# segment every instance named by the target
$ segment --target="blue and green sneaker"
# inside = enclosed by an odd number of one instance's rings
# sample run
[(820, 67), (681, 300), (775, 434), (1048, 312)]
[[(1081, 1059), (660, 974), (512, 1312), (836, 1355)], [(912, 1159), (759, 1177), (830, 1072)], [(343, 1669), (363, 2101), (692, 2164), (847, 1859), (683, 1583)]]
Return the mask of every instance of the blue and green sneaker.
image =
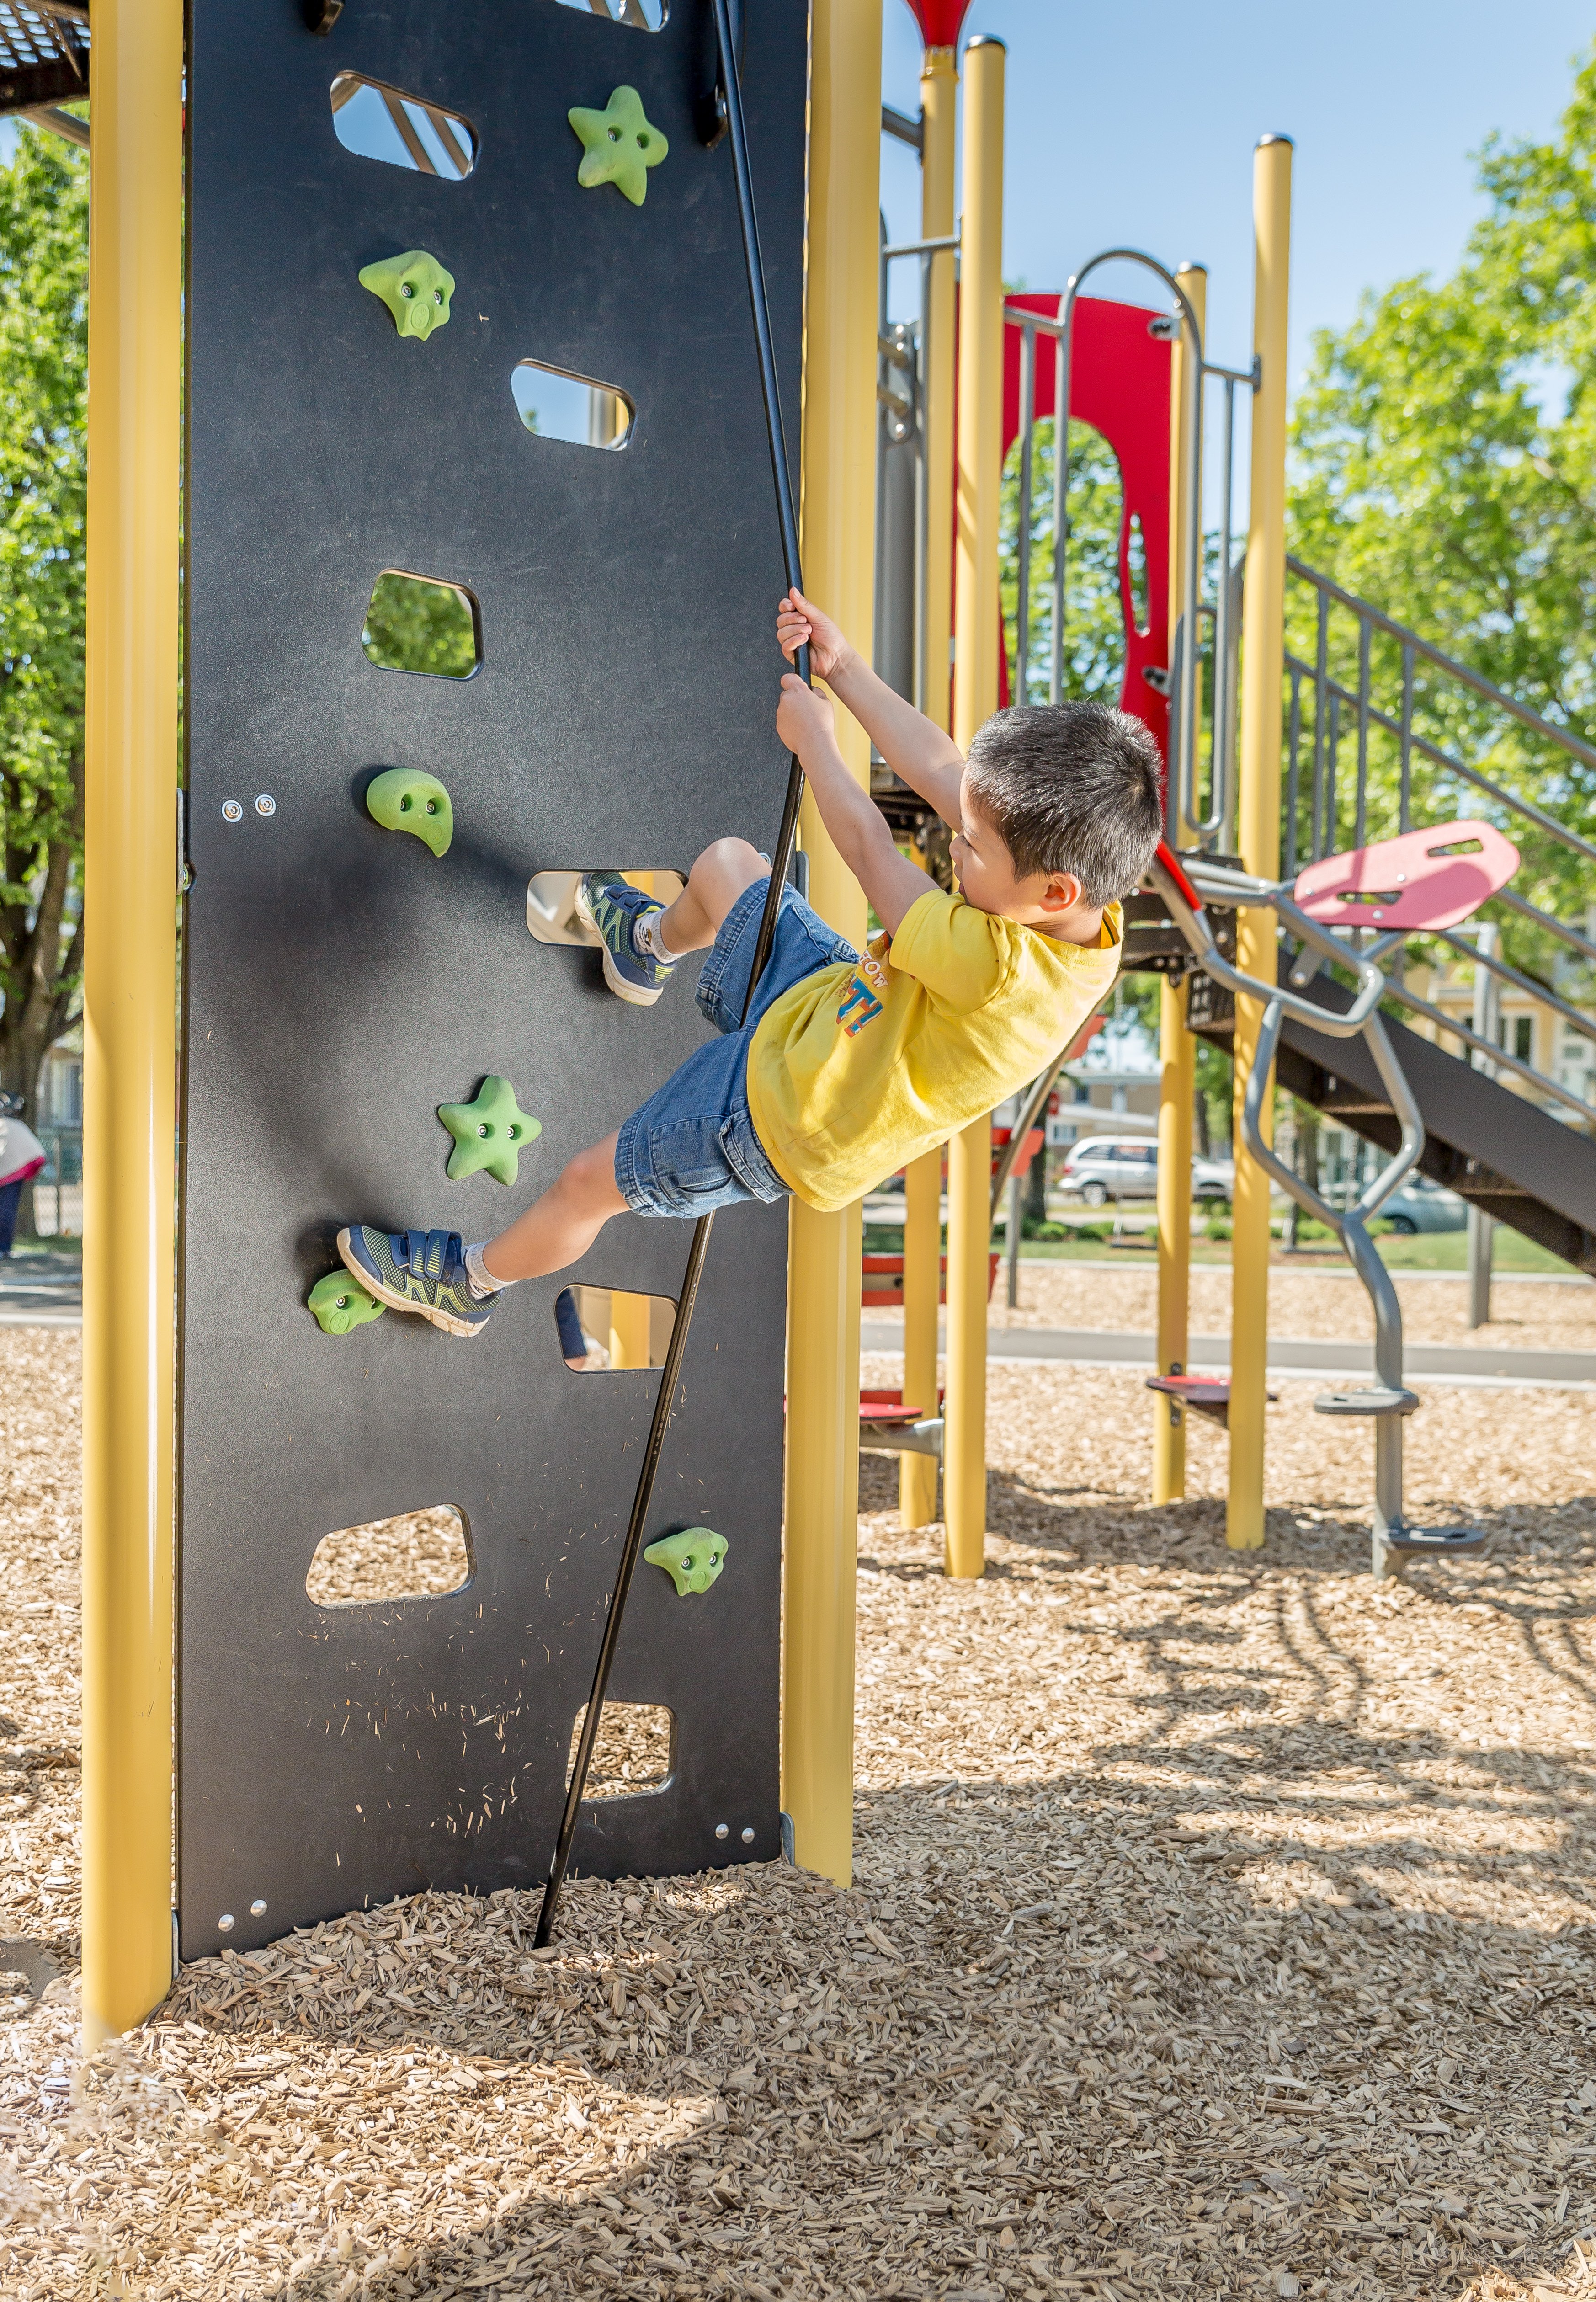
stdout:
[(609, 988), (626, 1003), (646, 1006), (655, 1003), (671, 975), (675, 962), (665, 962), (636, 947), (634, 930), (643, 916), (666, 909), (662, 903), (630, 886), (617, 872), (592, 872), (584, 876), (576, 889), (575, 908), (580, 918), (598, 935), (601, 945), (604, 979)]
[(382, 1303), (400, 1312), (418, 1314), (449, 1334), (463, 1337), (477, 1334), (485, 1324), (500, 1297), (478, 1298), (470, 1287), (460, 1235), (441, 1230), (389, 1234), (365, 1225), (342, 1229), (337, 1236), (338, 1251), (346, 1267)]

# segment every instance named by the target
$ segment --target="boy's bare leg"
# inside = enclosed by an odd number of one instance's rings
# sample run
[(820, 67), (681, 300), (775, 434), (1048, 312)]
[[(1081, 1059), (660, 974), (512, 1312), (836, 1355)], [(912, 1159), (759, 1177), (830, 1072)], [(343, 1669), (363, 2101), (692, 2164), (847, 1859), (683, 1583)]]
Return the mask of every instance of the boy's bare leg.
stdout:
[(547, 1191), (505, 1231), (483, 1246), (483, 1259), (491, 1278), (508, 1283), (556, 1272), (580, 1259), (609, 1218), (626, 1210), (626, 1202), (614, 1181), (614, 1164), (618, 1130), (574, 1157)]
[(682, 894), (664, 911), (659, 928), (668, 948), (678, 954), (709, 946), (731, 909), (747, 887), (769, 876), (769, 866), (748, 842), (731, 836), (718, 840), (704, 850), (693, 864)]

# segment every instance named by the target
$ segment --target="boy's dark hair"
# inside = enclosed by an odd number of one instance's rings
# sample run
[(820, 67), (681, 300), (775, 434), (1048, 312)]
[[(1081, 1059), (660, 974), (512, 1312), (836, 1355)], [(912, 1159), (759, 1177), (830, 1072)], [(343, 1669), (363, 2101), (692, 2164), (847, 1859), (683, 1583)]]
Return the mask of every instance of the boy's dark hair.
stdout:
[(1157, 744), (1146, 725), (1125, 712), (1088, 701), (1015, 708), (997, 711), (978, 732), (968, 753), (969, 789), (1009, 849), (1018, 876), (1065, 871), (1080, 880), (1085, 902), (1096, 908), (1123, 897), (1139, 884), (1163, 834), (1162, 765)]

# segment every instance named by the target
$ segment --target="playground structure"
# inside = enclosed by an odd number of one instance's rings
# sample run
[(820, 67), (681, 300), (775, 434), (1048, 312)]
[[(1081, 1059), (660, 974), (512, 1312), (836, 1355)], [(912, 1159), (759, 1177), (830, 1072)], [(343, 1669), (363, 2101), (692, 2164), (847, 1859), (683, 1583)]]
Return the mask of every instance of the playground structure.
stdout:
[[(542, 1122), (545, 1150), (612, 1123), (689, 1044), (619, 1039), (576, 954), (541, 971), (534, 1061), (518, 1038), (529, 962), (453, 889), (604, 863), (673, 869), (730, 828), (775, 849), (780, 767), (739, 619), (783, 572), (708, 11), (681, 6), (659, 31), (539, 0), (474, 57), (459, 29), (287, 13), (244, 44), (215, 0), (197, 10), (189, 60), (191, 273), (181, 1385), (168, 879), (178, 752), (179, 270), (184, 124), (180, 13), (96, 9), (87, 1015), (85, 2029), (90, 2041), (139, 2019), (172, 1972), (177, 1910), (185, 1955), (428, 1883), (533, 1885), (542, 1878), (646, 1425), (683, 1531), (709, 1517), (730, 1551), (714, 1589), (677, 1597), (673, 1576), (646, 1578), (617, 1634), (621, 1700), (667, 1701), (685, 1756), (668, 1799), (576, 1817), (588, 1869), (771, 1859), (783, 1814), (798, 1861), (844, 1880), (850, 1872), (861, 1217), (792, 1206), (777, 1680), (781, 1256), (773, 1222), (749, 1210), (735, 1265), (707, 1263), (685, 1407), (667, 1378), (572, 1406), (558, 1349), (553, 1285), (522, 1290), (540, 1356), (445, 1372), (403, 1349), (397, 1321), (321, 1336), (304, 1307), (324, 1266), (306, 1246), (382, 1138), (385, 1074), (339, 1087), (409, 970), (400, 1038), (444, 1064), (433, 1107), (502, 1078)], [(1182, 1491), (1188, 1195), (1194, 1030), (1232, 1042), (1238, 1106), (1234, 1356), (1226, 1396), (1231, 1542), (1262, 1542), (1270, 1179), (1276, 1066), (1402, 1158), (1340, 1219), (1354, 1260), (1380, 1193), (1420, 1159), (1596, 1271), (1596, 1149), (1441, 1050), (1380, 1024), (1382, 1002), (1404, 996), (1372, 954), (1301, 911), (1300, 869), (1339, 853), (1342, 719), (1357, 729), (1355, 848), (1365, 832), (1370, 730), (1404, 746), (1400, 834), (1423, 800), (1407, 776), (1422, 642), (1383, 623), (1403, 653), (1402, 702), (1383, 712), (1373, 693), (1373, 642), (1353, 689), (1284, 643), (1288, 576), (1318, 590), (1322, 630), (1377, 613), (1288, 561), (1283, 533), (1290, 145), (1257, 148), (1252, 363), (1212, 366), (1202, 348), (1203, 274), (1158, 267), (1175, 310), (1001, 286), (1004, 48), (965, 50), (962, 223), (955, 236), (953, 122), (961, 6), (915, 10), (927, 35), (920, 122), (882, 120), (878, 5), (817, 0), (810, 22), (805, 276), (802, 11), (749, 11), (742, 70), (785, 399), (798, 407), (807, 584), (849, 626), (895, 651), (901, 683), (963, 743), (1004, 698), (997, 521), (1005, 445), (1023, 441), (1016, 700), (1029, 692), (1029, 600), (1037, 572), (1053, 588), (1051, 687), (1059, 692), (1068, 559), (1029, 500), (1034, 426), (1061, 409), (1099, 423), (1126, 480), (1121, 589), (1127, 624), (1125, 697), (1167, 744), (1173, 860), (1136, 909), (1126, 963), (1163, 973), (1159, 1369), (1152, 1486)], [(992, 1212), (1053, 1081), (1038, 1081), (995, 1164), (986, 1120), (949, 1145), (945, 1407), (937, 1417), (940, 1157), (908, 1175), (903, 1514), (936, 1516), (937, 1451), (951, 1574), (981, 1572), (985, 1531), (985, 1336)], [(722, 606), (716, 770), (636, 781), (643, 699), (657, 711), (661, 653), (638, 625), (612, 660), (621, 710), (546, 668), (585, 664), (593, 601), (625, 595), (626, 554), (701, 552), (704, 606)], [(449, 1493), (466, 1505), (477, 1576), (457, 1599), (310, 1627), (302, 1558), (325, 1529)], [(532, 354), (634, 417), (537, 500), (565, 558), (528, 590), (523, 536), (533, 444), (477, 412)], [(262, 181), (278, 184), (291, 122), (305, 271), (285, 266), (273, 340), (284, 372), (253, 431), (218, 413), (260, 316), (232, 285)], [(472, 685), (416, 680), (361, 663), (359, 617), (383, 572), (431, 576), (466, 598), (481, 667)], [(482, 134), (469, 175), (382, 169), (340, 148), (328, 85), (357, 71), (469, 116)], [(572, 269), (513, 340), (470, 336), (477, 281), (500, 278), (494, 170), (517, 170), (515, 211), (559, 213)], [(1214, 597), (1202, 599), (1204, 389), (1252, 406), (1244, 563), (1231, 567), (1229, 484)], [(374, 1772), (357, 1784), (332, 1720), (354, 1716), (351, 1671), (385, 1679), (402, 1648), (415, 1735), (407, 1820), (374, 1827), (393, 1777), (365, 1709)], [(269, 1288), (220, 1283), (238, 1194), (262, 1189), (238, 1138), (290, 1093), (324, 1183), (280, 1158), (246, 1222), (273, 1231)], [(640, 199), (612, 182), (580, 183), (567, 110), (612, 105), (624, 81), (669, 147)], [(435, 771), (454, 812), (448, 855), (385, 835), (365, 811), (364, 779), (399, 763)], [(449, 264), (449, 326), (391, 323), (361, 269), (433, 242)], [(1381, 1325), (1376, 1565), (1400, 1554), (1400, 1344)], [(606, 1529), (558, 1611), (570, 1651), (530, 1671), (521, 1587), (542, 1589), (570, 1528)], [(883, 254), (875, 225), (880, 133), (918, 140), (921, 237)], [(676, 1240), (628, 1240), (579, 1275), (691, 1306)], [(691, 323), (668, 326), (673, 172), (697, 171), (720, 223), (676, 283)], [(806, 809), (801, 831), (811, 902), (842, 934), (862, 937), (863, 900)], [(439, 1464), (444, 1422), (517, 1432), (492, 1493)], [(695, 411), (722, 411), (717, 491), (757, 506), (760, 534), (728, 556)], [(382, 1187), (397, 1208), (439, 1191), (433, 1131), (393, 1151)], [(308, 963), (333, 999), (361, 997), (323, 1048), (276, 1020), (303, 1004)], [(401, 886), (423, 923), (381, 947), (357, 891), (374, 873)], [(883, 270), (916, 258), (916, 325), (881, 325)], [(246, 598), (261, 501), (291, 575)], [(308, 875), (319, 924), (290, 951), (272, 905)], [(181, 1397), (179, 1703), (173, 1698), (174, 1394)], [(502, 108), (545, 76), (552, 126), (518, 136)], [(696, 365), (695, 329), (748, 349), (735, 383)], [(484, 1719), (498, 1745), (464, 1805), (461, 1731)], [(737, 1403), (718, 1429), (704, 1411), (735, 1321)], [(340, 458), (354, 454), (335, 549), (320, 541)], [(1351, 962), (1357, 1002), (1289, 952)], [(226, 1077), (228, 1052), (266, 1044), (246, 1096)], [(262, 647), (294, 702), (261, 717)], [(614, 235), (649, 233), (646, 298)], [(1304, 695), (1313, 712), (1311, 792), (1302, 788)], [(1067, 488), (1067, 427), (1056, 424), (1055, 504)], [(559, 635), (540, 655), (525, 636), (536, 614)], [(925, 828), (887, 791), (882, 802), (911, 837)], [(175, 1909), (169, 1785), (179, 1759)]]

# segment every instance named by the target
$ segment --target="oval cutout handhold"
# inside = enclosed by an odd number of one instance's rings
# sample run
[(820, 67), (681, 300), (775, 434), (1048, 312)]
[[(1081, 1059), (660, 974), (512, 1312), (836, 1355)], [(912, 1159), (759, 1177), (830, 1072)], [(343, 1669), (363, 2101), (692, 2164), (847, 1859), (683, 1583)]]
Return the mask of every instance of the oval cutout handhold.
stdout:
[(559, 4), (630, 28), (657, 33), (663, 29), (669, 15), (669, 0), (559, 0)]
[(459, 1592), (471, 1582), (475, 1566), (466, 1521), (457, 1507), (439, 1504), (327, 1533), (318, 1543), (305, 1581), (307, 1599), (321, 1608), (336, 1609), (433, 1599)]
[(511, 393), (523, 426), (538, 437), (611, 450), (622, 449), (628, 444), (635, 418), (635, 407), (629, 395), (616, 386), (529, 359), (519, 361), (510, 373)]
[(374, 587), (361, 635), (361, 645), (369, 660), (382, 669), (461, 679), (471, 677), (483, 662), (480, 615), (475, 598), (463, 585), (392, 568), (382, 571)]
[(584, 1284), (560, 1290), (553, 1310), (561, 1357), (571, 1372), (639, 1372), (662, 1365), (675, 1325), (676, 1307), (673, 1298)]
[(330, 93), (334, 131), (340, 144), (353, 154), (450, 181), (460, 181), (473, 172), (480, 149), (475, 130), (463, 116), (382, 82), (346, 71), (333, 79)]
[[(584, 918), (576, 904), (577, 891), (584, 874), (576, 871), (544, 871), (534, 874), (527, 885), (526, 921), (529, 933), (539, 942), (601, 950), (601, 940), (595, 928)], [(628, 883), (668, 906), (676, 900), (685, 884), (681, 874), (670, 870), (638, 870), (620, 873)]]

